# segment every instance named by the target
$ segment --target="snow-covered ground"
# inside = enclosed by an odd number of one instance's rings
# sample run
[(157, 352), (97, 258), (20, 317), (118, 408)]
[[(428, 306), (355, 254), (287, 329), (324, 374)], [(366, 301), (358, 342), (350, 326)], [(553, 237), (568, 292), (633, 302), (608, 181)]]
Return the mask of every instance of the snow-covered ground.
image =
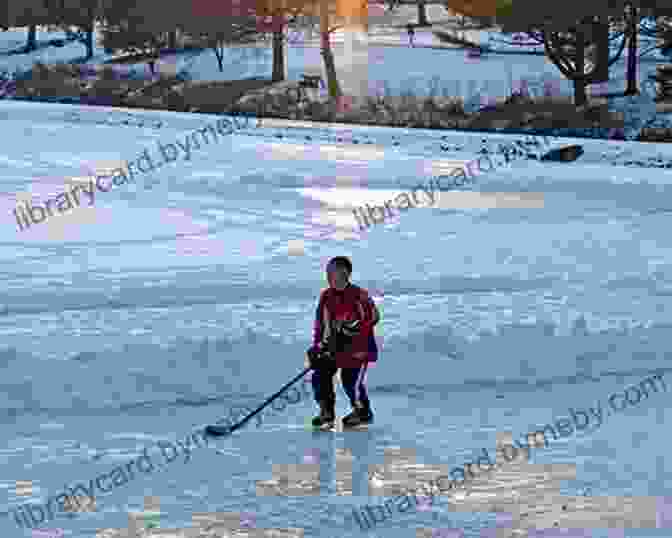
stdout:
[[(248, 128), (137, 178), (139, 182), (96, 193), (94, 205), (19, 231), (12, 210), (28, 194), (36, 204), (59, 193), (90, 173), (158, 150), (219, 119), (215, 116), (1, 101), (0, 115), (3, 137), (0, 150), (2, 295), (0, 325), (2, 481), (0, 537), (31, 536), (18, 528), (8, 511), (25, 502), (37, 502), (124, 464), (161, 439), (180, 439), (239, 405), (256, 406), (302, 369), (325, 263), (332, 255), (348, 254), (354, 262), (354, 281), (372, 290), (381, 310), (381, 359), (368, 375), (376, 422), (367, 432), (313, 434), (303, 427), (317, 407), (307, 399), (252, 426), (147, 476), (139, 476), (96, 499), (97, 512), (59, 518), (44, 527), (63, 529), (67, 538), (93, 537), (101, 529), (128, 528), (130, 514), (154, 504), (164, 536), (176, 536), (200, 515), (214, 513), (264, 529), (291, 529), (284, 535), (327, 538), (365, 536), (351, 519), (354, 506), (383, 503), (369, 469), (397, 447), (424, 465), (461, 466), (507, 430), (516, 437), (600, 401), (658, 372), (669, 377), (669, 304), (672, 286), (672, 245), (667, 245), (672, 178), (670, 145), (596, 140), (551, 139), (551, 144), (582, 143), (586, 153), (574, 163), (542, 163), (524, 158), (478, 175), (470, 191), (543, 193), (543, 208), (456, 208), (447, 192), (434, 207), (418, 207), (360, 233), (351, 209), (409, 191), (439, 171), (475, 159), (483, 149), (496, 155), (498, 143), (522, 137), (385, 128), (271, 125)], [(612, 413), (599, 429), (552, 441), (547, 449), (532, 451), (531, 463), (564, 467), (493, 475), (468, 499), (439, 497), (431, 508), (394, 515), (367, 535), (388, 538), (416, 536), (416, 529), (459, 529), (469, 538), (502, 521), (478, 506), (501, 507), (511, 497), (541, 512), (527, 518), (538, 527), (554, 527), (555, 516), (538, 492), (553, 483), (563, 495), (582, 496), (589, 487), (591, 497), (666, 496), (671, 478), (666, 459), (668, 394), (660, 392), (619, 414)], [(446, 78), (457, 72), (457, 52), (387, 48), (379, 69), (394, 81), (423, 65)], [(277, 478), (279, 465), (320, 463), (300, 495), (263, 495), (257, 482)], [(494, 57), (461, 67), (465, 78), (494, 80), (509, 61), (521, 76), (539, 72), (543, 58)], [(582, 529), (574, 507), (564, 511), (561, 527), (575, 527), (567, 536), (667, 536), (670, 526), (659, 513), (659, 530)], [(205, 74), (206, 57), (194, 60), (193, 73)], [(339, 388), (337, 410), (341, 416), (349, 411)], [(298, 71), (297, 54), (290, 49), (290, 70)], [(576, 464), (576, 479), (565, 470)]]
[[(30, 192), (37, 202), (64, 189), (67, 178), (157, 149), (157, 142), (172, 143), (216, 117), (170, 113), (81, 109), (79, 114), (92, 120), (72, 124), (72, 106), (3, 102), (0, 113), (13, 138), (4, 143), (2, 243), (5, 247), (3, 346), (4, 378), (4, 473), (8, 507), (18, 503), (13, 481), (32, 480), (34, 501), (76, 481), (87, 481), (161, 438), (187, 435), (189, 430), (225, 415), (231, 405), (258, 403), (301, 369), (325, 260), (341, 252), (353, 257), (356, 281), (375, 291), (382, 313), (382, 359), (369, 375), (377, 422), (368, 433), (316, 437), (301, 430), (314, 408), (308, 400), (218, 445), (223, 451), (201, 449), (190, 461), (120, 487), (98, 499), (99, 512), (53, 523), (80, 538), (100, 527), (126, 527), (128, 511), (142, 510), (146, 496), (160, 497), (161, 527), (190, 526), (193, 512), (254, 512), (257, 527), (304, 528), (308, 536), (354, 536), (359, 532), (349, 519), (352, 504), (376, 504), (367, 494), (365, 464), (381, 463), (384, 449), (395, 446), (415, 450), (422, 463), (457, 465), (508, 429), (516, 436), (566, 413), (567, 405), (585, 406), (665, 366), (670, 282), (666, 192), (672, 191), (672, 170), (624, 166), (627, 156), (671, 155), (668, 145), (584, 141), (586, 154), (574, 164), (545, 164), (524, 160), (478, 176), (474, 192), (543, 192), (543, 209), (416, 209), (360, 234), (350, 209), (410, 190), (444, 163), (466, 162), (477, 155), (482, 136), (360, 127), (349, 133), (253, 127), (144, 177), (137, 184), (98, 194), (87, 216), (57, 217), (19, 233), (12, 212), (16, 193)], [(586, 437), (556, 442), (534, 456), (536, 462), (577, 464), (577, 479), (561, 487), (569, 495), (590, 484), (595, 495), (663, 495), (668, 477), (664, 465), (666, 395), (662, 393)], [(319, 497), (257, 498), (254, 481), (271, 479), (271, 464), (299, 462), (317, 448), (325, 470), (319, 481), (325, 492)], [(375, 535), (407, 537), (413, 526), (465, 528), (465, 536), (476, 536), (493, 516), (447, 512), (439, 501), (431, 512), (413, 512), (389, 520)], [(333, 466), (339, 449), (349, 449), (355, 459), (352, 497), (333, 496)], [(4, 536), (17, 536), (12, 519), (2, 521)], [(116, 127), (92, 123), (103, 115), (116, 120)], [(511, 136), (487, 137), (491, 147)], [(49, 238), (54, 226), (61, 227), (61, 239)], [(337, 410), (348, 412), (341, 394)]]

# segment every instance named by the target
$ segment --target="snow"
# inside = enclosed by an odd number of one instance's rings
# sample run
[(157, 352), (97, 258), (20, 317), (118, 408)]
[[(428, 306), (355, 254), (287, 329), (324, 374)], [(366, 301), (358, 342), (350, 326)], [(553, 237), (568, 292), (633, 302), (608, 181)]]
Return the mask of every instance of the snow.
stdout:
[[(307, 398), (233, 435), (149, 475), (139, 476), (96, 499), (97, 510), (44, 524), (78, 538), (127, 527), (151, 503), (166, 537), (212, 516), (259, 528), (292, 529), (288, 536), (365, 536), (351, 519), (353, 506), (383, 503), (369, 487), (399, 483), (399, 476), (369, 479), (369, 471), (396, 447), (410, 455), (400, 469), (460, 466), (509, 431), (515, 438), (568, 414), (568, 407), (585, 409), (657, 372), (667, 374), (672, 253), (668, 230), (672, 180), (670, 144), (550, 137), (550, 145), (582, 144), (586, 153), (574, 163), (547, 163), (525, 158), (504, 164), (497, 145), (526, 138), (513, 135), (312, 124), (267, 119), (194, 150), (189, 162), (182, 158), (105, 193), (96, 192), (94, 204), (19, 231), (12, 211), (18, 198), (29, 196), (37, 203), (97, 171), (137, 158), (145, 149), (157, 157), (159, 144), (175, 143), (222, 116), (51, 104), (2, 100), (0, 110), (4, 136), (0, 150), (0, 258), (4, 267), (1, 308), (2, 430), (3, 511), (59, 493), (65, 485), (84, 483), (135, 457), (159, 440), (184, 440), (189, 432), (225, 416), (234, 405), (256, 407), (302, 369), (326, 260), (338, 254), (350, 255), (356, 268), (352, 280), (374, 291), (383, 318), (377, 332), (382, 356), (367, 376), (376, 420), (367, 432), (318, 435), (301, 429), (317, 407)], [(416, 529), (462, 529), (464, 537), (484, 536), (507, 517), (510, 497), (540, 511), (525, 523), (553, 530), (554, 523), (596, 536), (616, 536), (619, 529), (580, 529), (597, 525), (607, 497), (635, 497), (641, 508), (650, 496), (662, 506), (670, 478), (665, 463), (667, 394), (662, 392), (605, 419), (603, 425), (532, 451), (531, 460), (483, 480), (471, 495), (438, 498), (429, 509), (396, 513), (368, 535), (393, 538), (412, 535)], [(361, 232), (351, 210), (410, 190), (441, 170), (475, 160), (483, 151), (491, 154), (498, 166), (461, 189), (474, 199), (493, 193), (542, 193), (543, 207), (458, 207), (445, 192), (446, 204), (416, 207)], [(371, 81), (380, 75), (393, 86), (414, 72), (483, 83), (504, 75), (509, 66), (514, 80), (554, 70), (540, 56), (491, 55), (456, 69), (463, 52), (381, 46), (382, 61), (371, 65)], [(319, 461), (319, 473), (299, 477), (320, 492), (264, 497), (256, 487), (280, 474), (278, 465), (305, 463)], [(213, 54), (196, 57), (189, 72), (203, 79), (218, 72)], [(311, 50), (289, 51), (289, 73), (297, 74)], [(0, 521), (1, 536), (23, 536), (10, 513)], [(269, 64), (228, 66), (227, 73), (268, 73)], [(81, 45), (39, 52), (64, 59), (81, 54)], [(558, 492), (573, 498), (564, 512), (550, 498)], [(344, 392), (337, 388), (337, 414), (349, 412)], [(575, 507), (588, 486), (594, 508)], [(614, 87), (623, 88), (622, 69), (616, 64)], [(660, 536), (661, 530), (644, 528), (636, 536)], [(656, 64), (642, 61), (640, 80)], [(25, 68), (26, 57), (2, 57)], [(19, 492), (17, 480), (32, 483)]]

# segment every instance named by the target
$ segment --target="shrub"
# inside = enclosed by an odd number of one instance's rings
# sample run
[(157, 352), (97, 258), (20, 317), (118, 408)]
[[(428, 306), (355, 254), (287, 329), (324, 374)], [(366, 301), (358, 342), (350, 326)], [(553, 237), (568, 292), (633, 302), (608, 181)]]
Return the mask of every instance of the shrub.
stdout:
[(139, 29), (125, 28), (118, 26), (109, 26), (103, 28), (101, 32), (100, 44), (108, 54), (118, 51), (136, 53), (157, 52), (161, 44), (161, 37), (148, 31), (144, 31)]

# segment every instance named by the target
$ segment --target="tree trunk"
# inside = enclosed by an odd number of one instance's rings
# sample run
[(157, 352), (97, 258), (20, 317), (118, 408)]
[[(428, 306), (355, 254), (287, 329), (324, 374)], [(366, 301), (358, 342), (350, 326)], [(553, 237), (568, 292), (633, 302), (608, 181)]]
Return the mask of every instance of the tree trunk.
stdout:
[(219, 42), (213, 46), (213, 50), (216, 56), (218, 64), (219, 70), (221, 72), (223, 72), (223, 64), (224, 48), (224, 44), (221, 42)]
[(93, 22), (86, 30), (85, 47), (86, 45), (86, 59), (89, 60), (93, 57), (94, 53), (94, 37)]
[(336, 101), (341, 97), (341, 91), (337, 79), (335, 63), (329, 40), (328, 23), (328, 0), (321, 0), (320, 5), (320, 26), (321, 48), (321, 54), (323, 58), (327, 80), (327, 85), (330, 98)]
[(418, 26), (431, 26), (427, 19), (425, 1), (423, 0), (418, 0)]
[(575, 106), (579, 107), (585, 105), (587, 101), (586, 90), (586, 85), (584, 81), (577, 78), (573, 80), (574, 94), (574, 98)]
[(324, 62), (328, 89), (330, 98), (336, 100), (342, 95), (340, 87), (338, 82), (335, 63), (333, 53), (330, 47), (328, 32), (323, 32), (321, 36), (322, 42), (321, 52)]
[(26, 51), (32, 51), (37, 48), (36, 41), (36, 25), (32, 24), (29, 27), (28, 31), (26, 47)]
[(638, 86), (637, 67), (637, 40), (639, 20), (639, 13), (636, 7), (630, 5), (630, 18), (628, 22), (628, 29), (629, 33), (627, 65), (626, 77), (627, 85), (625, 91), (625, 95), (635, 95), (639, 94)]
[(285, 80), (285, 69), (284, 46), (284, 37), (282, 29), (277, 30), (273, 32), (272, 51), (273, 64), (272, 77), (272, 82), (280, 82)]
[(576, 68), (575, 77), (573, 81), (574, 89), (574, 103), (577, 107), (585, 105), (587, 102), (585, 73), (585, 35), (582, 27), (579, 23), (577, 26), (576, 36), (575, 65)]

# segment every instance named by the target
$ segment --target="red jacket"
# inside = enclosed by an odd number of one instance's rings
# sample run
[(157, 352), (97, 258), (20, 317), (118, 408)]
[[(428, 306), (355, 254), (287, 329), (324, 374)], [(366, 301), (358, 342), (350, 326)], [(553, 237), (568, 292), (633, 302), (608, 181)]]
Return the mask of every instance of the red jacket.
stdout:
[(341, 368), (356, 368), (367, 362), (373, 362), (377, 360), (378, 351), (374, 333), (374, 327), (378, 322), (380, 317), (375, 304), (366, 290), (350, 283), (344, 290), (340, 291), (329, 287), (321, 293), (320, 299), (317, 307), (314, 331), (314, 345), (318, 344), (328, 337), (331, 329), (330, 322), (334, 320), (352, 321), (358, 318), (361, 322), (361, 327), (359, 335), (353, 338), (350, 349), (336, 354), (336, 367)]

